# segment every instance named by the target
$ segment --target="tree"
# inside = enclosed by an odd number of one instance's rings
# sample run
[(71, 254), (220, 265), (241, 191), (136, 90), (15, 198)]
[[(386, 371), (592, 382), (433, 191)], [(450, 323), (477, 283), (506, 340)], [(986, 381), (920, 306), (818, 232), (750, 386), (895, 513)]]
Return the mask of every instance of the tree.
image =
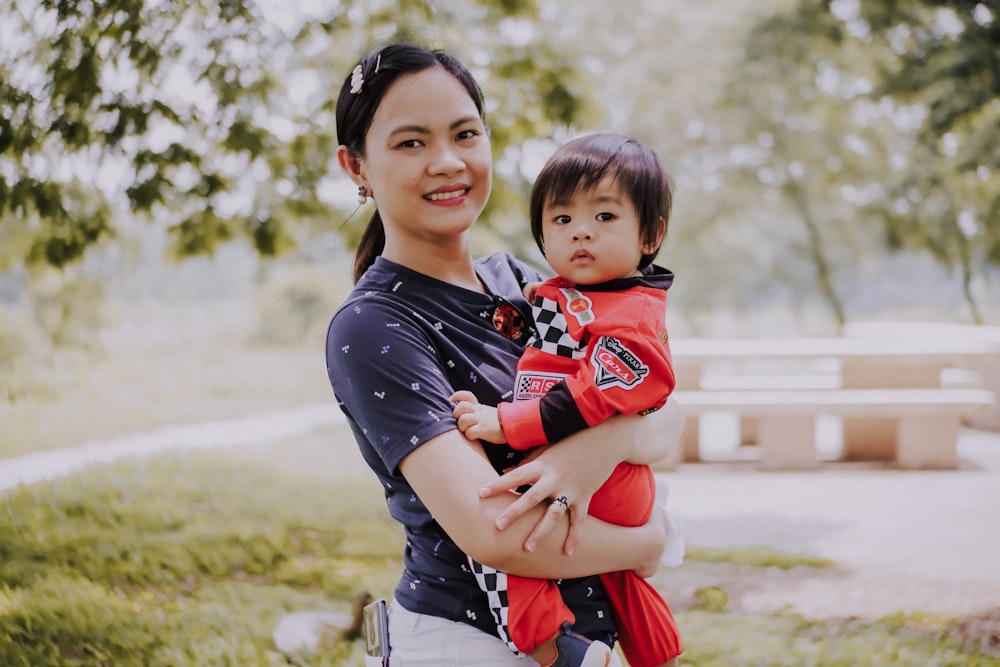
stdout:
[[(490, 117), (495, 151), (501, 156), (529, 136), (551, 134), (554, 127), (570, 124), (594, 110), (583, 102), (587, 87), (575, 68), (573, 52), (540, 40), (524, 45), (521, 34), (539, 20), (533, 0), (469, 0), (462, 2), (395, 0), (372, 12), (366, 3), (347, 0), (287, 28), (290, 35), (263, 19), (264, 6), (238, 0), (207, 2), (124, 0), (102, 3), (67, 0), (0, 0), (0, 12), (8, 23), (0, 59), (0, 270), (21, 264), (62, 266), (80, 259), (90, 247), (114, 236), (123, 216), (143, 216), (169, 226), (175, 255), (211, 254), (219, 243), (246, 237), (263, 256), (275, 256), (334, 226), (351, 214), (350, 198), (331, 194), (340, 181), (332, 112), (343, 75), (372, 42), (412, 38), (430, 46), (446, 45), (476, 69), (492, 103)], [(516, 207), (510, 194), (524, 189), (523, 176), (500, 173), (489, 210), (494, 220)]]
[[(961, 272), (964, 296), (974, 322), (982, 319), (974, 294), (975, 280), (1000, 261), (1000, 236), (997, 169), (1000, 114), (997, 83), (1000, 70), (996, 3), (950, 2), (931, 0), (800, 0), (757, 22), (747, 38), (744, 62), (733, 71), (720, 128), (732, 150), (729, 159), (717, 159), (726, 174), (726, 195), (747, 203), (755, 188), (766, 214), (752, 217), (756, 233), (765, 232), (786, 240), (789, 253), (764, 256), (791, 282), (799, 279), (801, 258), (809, 258), (815, 285), (839, 323), (848, 317), (838, 284), (863, 264), (869, 250), (928, 252), (947, 268), (957, 268)], [(759, 205), (743, 207), (751, 217)]]
[[(5, 43), (0, 72), (0, 159), (0, 237), (4, 242), (0, 268), (21, 262), (59, 266), (78, 260), (88, 247), (114, 234), (115, 209), (126, 203), (133, 213), (150, 213), (162, 206), (178, 211), (177, 242), (182, 251), (207, 247), (211, 239), (233, 237), (238, 223), (236, 217), (221, 211), (217, 200), (234, 182), (233, 170), (222, 167), (227, 159), (245, 163), (264, 151), (271, 135), (252, 120), (252, 107), (259, 105), (271, 86), (267, 75), (238, 56), (232, 44), (263, 45), (254, 16), (239, 3), (157, 3), (155, 7), (138, 0), (109, 3), (51, 2), (12, 2), (2, 10), (17, 37)], [(266, 220), (246, 224), (265, 249), (270, 243)], [(203, 32), (193, 33), (191, 26), (203, 26)]]
[(858, 0), (854, 2), (825, 2), (826, 16), (836, 19), (849, 37), (844, 48), (860, 43), (878, 49), (880, 70), (870, 97), (884, 107), (899, 111), (908, 120), (895, 126), (909, 150), (898, 154), (886, 176), (886, 195), (866, 207), (884, 219), (887, 245), (893, 249), (918, 249), (930, 252), (943, 266), (957, 268), (961, 275), (963, 295), (974, 321), (983, 322), (974, 291), (974, 280), (988, 266), (1000, 266), (1000, 48), (1000, 2), (960, 0)]
[(750, 235), (776, 239), (768, 254), (758, 258), (758, 264), (773, 264), (771, 275), (781, 276), (788, 285), (810, 281), (839, 326), (849, 318), (838, 284), (861, 262), (872, 236), (856, 211), (858, 203), (878, 194), (877, 180), (871, 177), (886, 165), (885, 121), (874, 114), (864, 95), (870, 87), (866, 51), (843, 49), (844, 31), (835, 19), (822, 11), (822, 1), (804, 0), (796, 6), (761, 19), (748, 34), (743, 62), (728, 81), (723, 125), (730, 156), (722, 166), (726, 192), (747, 202), (757, 200), (742, 211)]

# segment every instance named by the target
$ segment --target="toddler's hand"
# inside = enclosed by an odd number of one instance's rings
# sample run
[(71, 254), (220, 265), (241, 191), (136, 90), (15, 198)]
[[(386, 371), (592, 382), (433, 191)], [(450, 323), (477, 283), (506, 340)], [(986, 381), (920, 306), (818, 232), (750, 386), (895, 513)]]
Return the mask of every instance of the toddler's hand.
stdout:
[(535, 299), (536, 294), (538, 287), (543, 283), (535, 281), (537, 282), (530, 282), (526, 284), (522, 291), (523, 295), (529, 304), (533, 304)]
[(478, 439), (497, 444), (505, 443), (506, 439), (499, 422), (497, 408), (490, 406), (482, 405), (472, 393), (467, 391), (459, 391), (451, 396), (450, 400), (456, 404), (453, 410), (453, 416), (457, 421), (458, 428), (468, 439)]

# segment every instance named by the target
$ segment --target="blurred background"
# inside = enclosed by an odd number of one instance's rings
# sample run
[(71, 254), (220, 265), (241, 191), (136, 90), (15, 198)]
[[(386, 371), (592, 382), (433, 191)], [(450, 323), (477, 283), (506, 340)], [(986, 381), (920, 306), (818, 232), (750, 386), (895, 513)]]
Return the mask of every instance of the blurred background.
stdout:
[[(258, 400), (286, 404), (329, 397), (318, 356), (327, 319), (348, 288), (352, 251), (371, 211), (355, 209), (354, 189), (335, 165), (334, 100), (345, 76), (372, 45), (397, 38), (448, 49), (472, 67), (485, 90), (496, 164), (493, 195), (475, 232), (476, 254), (506, 249), (542, 265), (528, 233), (526, 199), (533, 178), (553, 147), (576, 133), (607, 129), (637, 135), (659, 150), (676, 182), (675, 211), (659, 262), (676, 272), (668, 321), (674, 337), (835, 334), (846, 321), (895, 318), (994, 324), (1000, 320), (1000, 24), (998, 3), (939, 0), (783, 0), (694, 2), (642, 0), (616, 6), (576, 0), (423, 0), (207, 2), (128, 0), (112, 3), (0, 0), (0, 417), (56, 396), (77, 379), (87, 380), (75, 398), (143, 382), (163, 418), (195, 418), (206, 405), (193, 384), (212, 385), (213, 410), (226, 411), (225, 396), (258, 392)], [(105, 389), (93, 359), (127, 358)], [(250, 354), (271, 355), (275, 373), (248, 370)], [(197, 369), (183, 377), (180, 358)], [(118, 400), (139, 401), (130, 388)]]
[[(355, 189), (335, 164), (334, 98), (361, 56), (382, 41), (407, 40), (451, 51), (472, 68), (486, 94), (495, 160), (493, 196), (473, 235), (477, 256), (504, 249), (543, 267), (528, 231), (527, 196), (538, 169), (558, 144), (575, 134), (606, 129), (635, 135), (657, 148), (676, 182), (674, 215), (659, 262), (675, 272), (667, 323), (673, 338), (828, 336), (872, 319), (1000, 325), (1000, 0), (639, 0), (611, 3), (594, 0), (0, 0), (0, 494), (0, 663), (27, 665), (288, 665), (271, 634), (284, 614), (306, 608), (349, 613), (361, 594), (391, 595), (403, 542), (338, 415), (322, 360), (326, 323), (350, 287), (353, 250), (372, 211), (357, 208)], [(996, 562), (996, 446), (991, 434), (981, 446), (963, 449), (959, 470), (929, 474), (860, 469), (727, 476), (721, 463), (677, 476), (671, 502), (691, 519), (688, 564), (662, 578), (685, 630), (685, 662), (703, 667), (778, 664), (985, 665), (976, 647), (1000, 647)], [(360, 642), (341, 642), (313, 666), (360, 664)], [(182, 450), (78, 470), (76, 463), (151, 452), (154, 440)], [(857, 621), (901, 610), (933, 613), (917, 632), (913, 620)], [(715, 548), (713, 528), (724, 546), (741, 535), (774, 548)], [(734, 523), (720, 520), (720, 501), (736, 502)], [(242, 447), (190, 452), (205, 440)], [(899, 491), (905, 481), (930, 510)]]

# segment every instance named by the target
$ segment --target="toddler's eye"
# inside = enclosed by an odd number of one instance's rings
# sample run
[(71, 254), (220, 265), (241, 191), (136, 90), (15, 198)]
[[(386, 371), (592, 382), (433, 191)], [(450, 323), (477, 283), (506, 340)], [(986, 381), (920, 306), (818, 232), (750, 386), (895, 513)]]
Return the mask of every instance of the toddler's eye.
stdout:
[(559, 215), (554, 217), (554, 221), (558, 224), (569, 224), (572, 220), (569, 215)]
[(606, 212), (602, 212), (604, 213), (599, 213), (596, 217), (596, 221), (609, 221), (615, 218), (614, 214)]

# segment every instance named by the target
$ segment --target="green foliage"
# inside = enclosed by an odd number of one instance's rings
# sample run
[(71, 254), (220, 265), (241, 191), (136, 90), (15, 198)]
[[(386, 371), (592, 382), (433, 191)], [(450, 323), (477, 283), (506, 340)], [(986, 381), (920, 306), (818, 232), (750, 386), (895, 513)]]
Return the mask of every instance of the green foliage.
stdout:
[[(921, 0), (841, 2), (797, 0), (764, 4), (747, 33), (742, 61), (733, 63), (725, 84), (726, 95), (694, 128), (704, 140), (692, 144), (700, 162), (712, 166), (701, 174), (737, 205), (720, 205), (722, 216), (703, 218), (705, 226), (683, 240), (711, 252), (720, 243), (744, 248), (745, 262), (728, 262), (727, 278), (773, 292), (776, 281), (801, 300), (807, 285), (828, 304), (831, 315), (839, 323), (850, 317), (851, 281), (873, 257), (900, 250), (927, 253), (961, 275), (964, 297), (973, 321), (982, 320), (974, 290), (997, 253), (998, 179), (996, 146), (1000, 140), (1000, 109), (997, 105), (997, 8), (989, 3), (955, 3)], [(742, 241), (719, 238), (735, 232), (737, 225), (754, 229)]]
[[(343, 181), (334, 156), (336, 144), (331, 110), (344, 77), (358, 57), (375, 43), (402, 38), (452, 50), (475, 67), (490, 99), (494, 144), (498, 154), (530, 137), (543, 136), (587, 117), (589, 89), (568, 46), (537, 38), (525, 45), (516, 34), (520, 26), (535, 27), (539, 10), (532, 0), (465, 0), (458, 2), (398, 0), (373, 11), (366, 3), (344, 2), (291, 26), (289, 35), (268, 21), (262, 6), (241, 0), (224, 3), (132, 0), (114, 3), (32, 2), (25, 0), (2, 0), (1, 10), (20, 38), (0, 50), (0, 221), (0, 269), (25, 263), (64, 266), (80, 259), (89, 247), (113, 237), (121, 215), (141, 215), (169, 221), (176, 256), (212, 254), (219, 244), (248, 237), (263, 256), (275, 256), (299, 246), (347, 214), (345, 208), (330, 204), (329, 189)], [(490, 216), (523, 216), (524, 203), (499, 191), (490, 203)], [(501, 177), (514, 180), (513, 193), (525, 188), (523, 177), (513, 171)], [(347, 231), (347, 242), (355, 242), (361, 232)]]
[(920, 122), (907, 132), (912, 144), (911, 158), (887, 175), (888, 196), (875, 207), (886, 222), (888, 243), (892, 248), (916, 248), (930, 252), (941, 264), (958, 269), (962, 275), (963, 294), (976, 322), (983, 322), (973, 291), (974, 279), (986, 265), (1000, 266), (1000, 159), (1000, 37), (1000, 6), (995, 2), (950, 2), (943, 0), (909, 0), (890, 3), (862, 0), (857, 14), (846, 19), (871, 29), (863, 38), (872, 40), (891, 56), (882, 57), (883, 66), (873, 97), (915, 110)]
[(1000, 256), (1000, 226), (994, 224), (1000, 212), (1000, 154), (994, 149), (1000, 139), (1000, 61), (1000, 19), (996, 3), (955, 3), (938, 0), (862, 1), (858, 3), (800, 0), (795, 7), (761, 22), (751, 34), (748, 49), (749, 68), (733, 82), (740, 104), (764, 110), (744, 130), (750, 138), (763, 131), (776, 136), (769, 158), (780, 152), (799, 162), (799, 174), (783, 180), (781, 189), (810, 230), (809, 242), (821, 290), (835, 302), (833, 262), (828, 249), (837, 242), (828, 229), (846, 229), (841, 220), (882, 222), (882, 247), (923, 251), (961, 274), (963, 295), (974, 321), (983, 321), (973, 288), (976, 278)]
[[(125, 185), (133, 211), (149, 210), (155, 202), (171, 201), (184, 195), (175, 184), (177, 173), (211, 164), (211, 136), (233, 128), (238, 109), (264, 102), (252, 74), (229, 56), (228, 43), (261, 44), (252, 13), (240, 3), (167, 3), (149, 7), (142, 1), (82, 4), (74, 2), (31, 3), (11, 0), (3, 12), (21, 38), (6, 46), (0, 66), (0, 81), (6, 94), (0, 97), (4, 118), (13, 119), (0, 127), (0, 155), (9, 167), (3, 176), (14, 179), (0, 189), (0, 237), (10, 236), (29, 247), (26, 255), (4, 253), (4, 261), (65, 265), (79, 259), (89, 246), (113, 235), (112, 212), (123, 205), (108, 182), (108, 163), (129, 164), (133, 181)], [(181, 100), (162, 84), (186, 58), (191, 65), (187, 75), (201, 86), (204, 99), (217, 105), (204, 113), (191, 99)], [(159, 149), (154, 132), (186, 133), (185, 143)], [(211, 32), (206, 46), (193, 45), (189, 25), (201, 25)], [(80, 201), (79, 191), (89, 192), (87, 201)]]
[(750, 31), (746, 41), (744, 62), (727, 81), (726, 131), (736, 155), (720, 173), (728, 187), (743, 193), (767, 188), (771, 198), (764, 201), (768, 215), (757, 215), (758, 231), (781, 239), (784, 248), (766, 256), (775, 268), (768, 275), (778, 275), (787, 285), (809, 280), (839, 325), (849, 318), (840, 285), (876, 237), (858, 223), (854, 205), (844, 192), (867, 192), (873, 173), (885, 167), (887, 158), (878, 126), (857, 120), (865, 116), (860, 94), (871, 71), (863, 44), (848, 52), (843, 46), (846, 36), (843, 26), (823, 11), (823, 0), (803, 0), (793, 7), (762, 18)]

